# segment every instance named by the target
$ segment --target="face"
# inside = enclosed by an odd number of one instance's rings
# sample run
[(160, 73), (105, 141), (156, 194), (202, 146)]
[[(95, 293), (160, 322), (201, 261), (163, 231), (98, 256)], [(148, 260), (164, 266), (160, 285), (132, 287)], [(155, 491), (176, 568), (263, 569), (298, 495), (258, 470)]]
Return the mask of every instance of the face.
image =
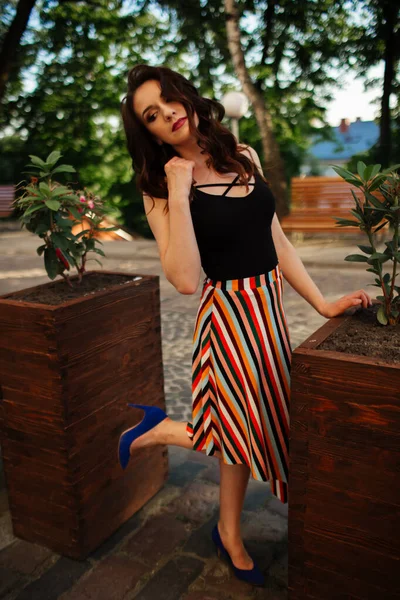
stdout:
[[(168, 101), (168, 98), (161, 98), (161, 88), (160, 83), (156, 80), (148, 80), (141, 85), (135, 92), (133, 102), (133, 108), (135, 113), (138, 118), (145, 126), (159, 144), (166, 143), (175, 147), (180, 145), (191, 138), (186, 111), (184, 107), (180, 102), (174, 101)], [(185, 118), (182, 124), (177, 129), (173, 130), (172, 127), (181, 118)], [(198, 125), (198, 117), (195, 112), (194, 118), (196, 126)]]

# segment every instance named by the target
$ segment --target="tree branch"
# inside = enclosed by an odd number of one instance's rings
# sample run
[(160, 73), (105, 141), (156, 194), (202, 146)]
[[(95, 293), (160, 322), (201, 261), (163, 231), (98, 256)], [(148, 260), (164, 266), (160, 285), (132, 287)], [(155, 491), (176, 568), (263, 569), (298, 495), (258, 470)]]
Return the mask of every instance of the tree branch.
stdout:
[(265, 27), (265, 32), (263, 38), (263, 51), (261, 61), (261, 65), (264, 65), (268, 57), (271, 45), (274, 32), (274, 28), (275, 22), (274, 23), (275, 9), (276, 4), (275, 0), (268, 0), (268, 4), (266, 9), (263, 15), (263, 20)]
[(72, 3), (83, 3), (89, 6), (91, 6), (95, 8), (99, 8), (99, 2), (88, 0), (58, 0), (58, 2), (61, 6), (61, 4)]
[(228, 46), (236, 74), (242, 86), (243, 90), (253, 107), (258, 126), (261, 134), (265, 167), (267, 172), (266, 176), (271, 183), (271, 187), (277, 202), (277, 212), (280, 217), (287, 213), (286, 184), (285, 173), (279, 147), (274, 136), (271, 115), (265, 106), (264, 99), (252, 81), (245, 63), (245, 58), (240, 38), (239, 13), (235, 0), (224, 0)]
[(3, 44), (0, 51), (0, 101), (3, 99), (10, 72), (13, 66), (20, 43), (22, 37), (27, 27), (30, 16), (36, 0), (20, 0), (18, 3), (15, 16), (4, 38)]

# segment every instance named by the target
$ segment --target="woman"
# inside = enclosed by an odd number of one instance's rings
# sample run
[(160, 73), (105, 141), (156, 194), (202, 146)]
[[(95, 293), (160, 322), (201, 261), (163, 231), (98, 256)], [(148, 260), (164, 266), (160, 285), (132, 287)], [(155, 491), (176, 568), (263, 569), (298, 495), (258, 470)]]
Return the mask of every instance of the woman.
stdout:
[(245, 549), (240, 533), (240, 517), (249, 476), (270, 483), (272, 492), (286, 504), (288, 497), (289, 383), (291, 351), (286, 319), (282, 302), (283, 278), (323, 316), (331, 318), (356, 305), (368, 306), (372, 299), (361, 289), (332, 302), (327, 302), (309, 276), (295, 250), (284, 234), (275, 213), (275, 200), (263, 175), (257, 153), (249, 146), (239, 146), (230, 131), (221, 123), (225, 110), (220, 103), (200, 96), (194, 86), (184, 77), (168, 68), (137, 65), (128, 74), (128, 92), (122, 103), (122, 113), (128, 146), (148, 221), (157, 243), (163, 270), (169, 282), (182, 294), (194, 294), (198, 288), (202, 266), (206, 274), (194, 331), (192, 378), (193, 404), (192, 423), (174, 422), (159, 408), (133, 405), (146, 411), (143, 422), (122, 434), (119, 446), (120, 463), (125, 469), (131, 454), (141, 447), (156, 444), (172, 444), (217, 456), (220, 466), (220, 518), (213, 532), (213, 539), (219, 551), (227, 558), (238, 577), (255, 584), (263, 584), (263, 576)]

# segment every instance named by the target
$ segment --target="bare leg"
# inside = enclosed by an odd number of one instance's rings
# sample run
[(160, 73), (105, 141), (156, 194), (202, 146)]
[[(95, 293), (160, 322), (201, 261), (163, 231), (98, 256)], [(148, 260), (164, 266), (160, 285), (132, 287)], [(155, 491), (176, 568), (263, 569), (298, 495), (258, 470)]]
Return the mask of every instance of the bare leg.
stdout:
[(220, 515), (218, 526), (221, 539), (233, 562), (236, 567), (242, 569), (252, 569), (254, 565), (253, 561), (247, 552), (243, 544), (240, 529), (240, 517), (243, 506), (245, 494), (247, 487), (250, 471), (249, 466), (241, 464), (229, 465), (220, 460)]
[[(252, 569), (254, 563), (244, 547), (240, 531), (240, 517), (250, 472), (249, 466), (240, 464), (233, 465), (225, 464), (217, 451), (214, 456), (219, 458), (221, 479), (220, 486), (220, 516), (218, 527), (222, 542), (230, 555), (235, 566), (242, 569)], [(175, 421), (168, 417), (151, 430), (141, 436), (131, 444), (130, 449), (131, 453), (139, 448), (158, 444), (175, 445), (189, 449), (193, 448), (192, 440), (188, 436), (186, 428), (186, 422)]]
[(179, 446), (189, 449), (193, 449), (193, 444), (186, 431), (186, 422), (178, 422), (168, 417), (162, 421), (155, 427), (138, 438), (131, 444), (130, 449), (131, 453), (141, 447), (162, 444)]

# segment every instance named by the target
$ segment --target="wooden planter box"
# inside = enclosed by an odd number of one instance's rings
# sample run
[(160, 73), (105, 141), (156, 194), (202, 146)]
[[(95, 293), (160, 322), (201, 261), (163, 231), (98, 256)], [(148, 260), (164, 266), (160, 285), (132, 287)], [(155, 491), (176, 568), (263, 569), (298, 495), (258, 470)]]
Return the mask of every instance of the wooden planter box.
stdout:
[(0, 350), (1, 436), (4, 465), (14, 532), (18, 537), (47, 546), (57, 552), (78, 559), (84, 558), (148, 501), (163, 485), (168, 473), (167, 450), (165, 446), (142, 449), (133, 457), (126, 471), (121, 470), (117, 457), (117, 446), (120, 433), (143, 419), (143, 413), (126, 406), (128, 402), (156, 405), (165, 410), (161, 343), (159, 277), (146, 275), (131, 275), (143, 278), (55, 306), (28, 303), (9, 298), (10, 294), (0, 297)]
[(365, 357), (317, 349), (318, 345), (350, 317), (345, 316), (330, 320), (293, 351), (291, 377), (291, 415), (289, 513), (289, 600), (316, 599), (320, 600), (341, 599), (361, 600), (374, 599), (389, 600), (400, 597), (400, 384), (400, 365)]

